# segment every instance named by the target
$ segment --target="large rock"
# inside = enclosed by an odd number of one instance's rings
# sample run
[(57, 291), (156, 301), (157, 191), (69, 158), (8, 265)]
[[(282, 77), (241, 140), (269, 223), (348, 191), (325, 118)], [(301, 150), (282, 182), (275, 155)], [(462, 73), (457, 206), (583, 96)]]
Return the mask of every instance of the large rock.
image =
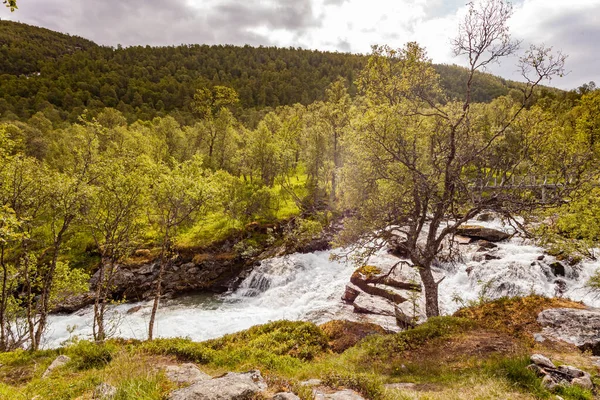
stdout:
[(510, 237), (510, 235), (504, 232), (494, 229), (476, 225), (466, 225), (457, 229), (456, 234), (462, 236), (468, 237), (473, 239), (477, 239), (484, 240), (491, 242), (496, 242), (504, 240)]
[(355, 299), (353, 304), (355, 312), (362, 313), (381, 315), (390, 316), (395, 316), (395, 304), (387, 299), (365, 293), (360, 293)]
[(165, 372), (166, 377), (171, 381), (178, 384), (191, 384), (196, 382), (201, 381), (212, 379), (211, 376), (201, 371), (195, 364), (191, 363), (186, 363), (179, 365), (171, 365), (166, 367)]
[(109, 384), (105, 383), (101, 383), (94, 389), (94, 393), (93, 398), (99, 400), (111, 400), (116, 396), (117, 392), (117, 388)]
[(542, 368), (548, 368), (555, 369), (556, 367), (552, 361), (548, 358), (540, 354), (533, 354), (530, 358), (531, 362), (538, 366)]
[(267, 387), (259, 371), (252, 371), (245, 373), (229, 373), (222, 377), (209, 380), (200, 381), (195, 383), (188, 387), (171, 392), (169, 396), (169, 400), (248, 400), (253, 399), (256, 395), (265, 391)]
[(355, 285), (365, 292), (376, 285), (383, 285), (398, 289), (421, 291), (421, 286), (413, 282), (407, 281), (407, 277), (403, 276), (399, 268), (397, 268), (393, 271), (383, 269), (379, 267), (367, 265), (359, 268), (352, 274), (350, 281)]
[(43, 374), (41, 378), (46, 378), (56, 369), (63, 366), (68, 363), (71, 359), (68, 356), (64, 355), (60, 355), (54, 360), (53, 361)]
[(538, 322), (543, 328), (542, 332), (545, 337), (574, 344), (582, 350), (589, 350), (595, 355), (600, 355), (600, 309), (591, 309), (556, 308), (542, 311), (538, 316)]

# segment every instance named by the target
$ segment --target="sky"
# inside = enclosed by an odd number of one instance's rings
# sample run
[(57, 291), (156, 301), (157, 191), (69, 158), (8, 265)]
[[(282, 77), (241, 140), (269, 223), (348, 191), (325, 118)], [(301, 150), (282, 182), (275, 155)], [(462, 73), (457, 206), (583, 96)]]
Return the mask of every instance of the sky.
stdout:
[[(146, 45), (217, 44), (280, 46), (367, 54), (374, 44), (386, 44), (397, 49), (409, 41), (417, 41), (427, 49), (429, 57), (436, 63), (463, 64), (462, 60), (453, 57), (450, 42), (457, 34), (459, 22), (466, 9), (466, 0), (197, 0), (18, 0), (19, 9), (14, 14), (0, 8), (0, 18), (15, 20), (90, 39), (100, 44), (114, 46)], [(509, 23), (510, 31), (514, 38), (522, 41), (523, 51), (531, 44), (551, 46), (569, 56), (566, 65), (567, 75), (545, 84), (565, 89), (572, 89), (590, 81), (600, 84), (600, 0), (514, 0), (514, 14)], [(489, 68), (489, 72), (511, 79), (518, 79), (516, 64), (518, 58), (514, 57)]]

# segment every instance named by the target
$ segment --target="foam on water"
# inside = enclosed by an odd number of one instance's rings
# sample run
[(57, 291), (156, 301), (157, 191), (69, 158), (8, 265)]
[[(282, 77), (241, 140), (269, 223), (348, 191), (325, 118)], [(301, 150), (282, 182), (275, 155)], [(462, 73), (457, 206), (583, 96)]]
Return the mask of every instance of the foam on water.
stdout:
[[(355, 267), (349, 262), (331, 261), (329, 250), (307, 254), (297, 254), (265, 260), (246, 278), (235, 292), (222, 295), (192, 295), (162, 302), (157, 315), (155, 337), (189, 337), (194, 340), (203, 340), (246, 329), (254, 325), (282, 319), (311, 321), (321, 323), (334, 318), (362, 320), (368, 317), (351, 313), (352, 307), (344, 304), (340, 299)], [(445, 277), (440, 286), (440, 306), (443, 313), (450, 314), (460, 307), (459, 297), (464, 302), (475, 300), (483, 294), (487, 297), (525, 295), (533, 293), (554, 296), (557, 288), (556, 279), (548, 265), (556, 260), (546, 254), (542, 261), (543, 249), (526, 240), (517, 237), (499, 244), (493, 254), (501, 259), (486, 260), (476, 245), (461, 246), (461, 261), (442, 265), (434, 273), (439, 279)], [(151, 302), (112, 306), (108, 318), (114, 325), (114, 333), (117, 337), (146, 339)], [(45, 347), (55, 347), (71, 337), (90, 338), (93, 310), (89, 307), (71, 315), (52, 315), (45, 339)], [(560, 277), (566, 286), (564, 296), (600, 307), (600, 300), (584, 288), (584, 283), (600, 265), (599, 261), (585, 261), (576, 268), (566, 267), (566, 277)], [(381, 251), (371, 259), (370, 264), (382, 266), (392, 266), (398, 259)], [(511, 230), (499, 221), (485, 222), (474, 223), (496, 229)], [(404, 266), (408, 275), (417, 278), (416, 271)], [(136, 306), (141, 306), (140, 310), (133, 313), (126, 312)], [(375, 316), (371, 320), (379, 322)], [(389, 319), (380, 323), (389, 323)]]

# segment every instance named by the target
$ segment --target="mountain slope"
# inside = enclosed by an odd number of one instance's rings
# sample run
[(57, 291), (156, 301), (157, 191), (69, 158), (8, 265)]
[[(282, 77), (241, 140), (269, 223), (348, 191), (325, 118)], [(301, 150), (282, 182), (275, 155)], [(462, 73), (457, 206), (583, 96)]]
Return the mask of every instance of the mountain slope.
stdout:
[[(291, 48), (190, 45), (163, 47), (138, 46), (118, 49), (100, 46), (82, 38), (62, 34), (45, 29), (8, 21), (0, 21), (0, 115), (6, 119), (26, 119), (40, 110), (56, 109), (61, 119), (73, 121), (86, 109), (93, 110), (104, 107), (115, 107), (125, 114), (129, 120), (148, 119), (168, 113), (177, 113), (181, 121), (190, 120), (189, 106), (196, 88), (217, 85), (232, 86), (239, 94), (241, 107), (258, 109), (298, 103), (306, 104), (323, 99), (326, 88), (340, 76), (347, 80), (351, 95), (355, 94), (354, 80), (367, 61), (367, 56)], [(473, 94), (474, 101), (487, 102), (520, 85), (488, 74), (477, 74), (476, 79), (477, 88)], [(462, 99), (467, 70), (461, 67), (437, 64), (436, 69), (441, 74), (442, 85), (451, 99)]]

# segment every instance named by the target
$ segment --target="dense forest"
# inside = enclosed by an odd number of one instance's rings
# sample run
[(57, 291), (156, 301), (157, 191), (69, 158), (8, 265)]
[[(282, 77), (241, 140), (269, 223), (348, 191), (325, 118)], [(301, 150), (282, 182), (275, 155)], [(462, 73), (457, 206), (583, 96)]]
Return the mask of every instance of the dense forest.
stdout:
[[(548, 58), (548, 50), (532, 48), (522, 62), (526, 83), (514, 83), (480, 72), (480, 63), (466, 68), (433, 64), (415, 42), (395, 51), (385, 46), (375, 47), (369, 56), (291, 49), (196, 45), (158, 48), (147, 47), (113, 48), (97, 46), (90, 41), (4, 20), (0, 24), (0, 274), (0, 348), (24, 346), (38, 349), (49, 312), (66, 297), (89, 289), (89, 275), (96, 273), (94, 335), (99, 340), (106, 338), (103, 322), (113, 272), (140, 247), (152, 251), (163, 269), (180, 249), (205, 246), (243, 229), (252, 222), (267, 223), (296, 218), (292, 235), (299, 241), (321, 231), (336, 215), (351, 215), (337, 243), (374, 243), (392, 238), (388, 227), (409, 226), (404, 249), (418, 268), (426, 290), (428, 315), (437, 315), (437, 286), (430, 273), (444, 239), (470, 218), (490, 208), (511, 217), (562, 207), (556, 230), (565, 238), (600, 239), (592, 217), (587, 226), (571, 223), (581, 211), (600, 206), (588, 184), (597, 172), (600, 93), (590, 84), (570, 93), (540, 86), (563, 71), (564, 57)], [(557, 190), (548, 198), (524, 186), (505, 191), (486, 191), (484, 182), (492, 178), (504, 182), (528, 175), (551, 176)], [(252, 255), (256, 244), (247, 239), (236, 244), (238, 254)], [(564, 199), (582, 190), (589, 196), (564, 204)], [(421, 248), (419, 236), (426, 225), (430, 231), (425, 248)], [(161, 279), (159, 274), (155, 302), (160, 298)], [(479, 51), (465, 46), (458, 51)]]
[[(171, 47), (136, 46), (116, 49), (97, 45), (85, 39), (10, 21), (0, 21), (0, 117), (6, 119), (27, 119), (41, 110), (55, 123), (62, 121), (75, 122), (85, 109), (93, 113), (104, 107), (111, 107), (120, 111), (130, 123), (139, 119), (149, 120), (157, 116), (171, 115), (183, 124), (191, 124), (193, 120), (191, 104), (195, 91), (199, 88), (221, 85), (233, 88), (239, 95), (240, 101), (235, 113), (249, 122), (256, 123), (255, 110), (299, 103), (305, 105), (325, 99), (325, 89), (340, 77), (344, 78), (350, 95), (354, 97), (357, 91), (353, 81), (366, 63), (368, 56), (297, 49), (293, 48), (186, 45)], [(511, 89), (520, 90), (523, 86), (479, 71), (474, 76), (473, 99), (478, 102), (488, 102), (497, 97), (508, 94)], [(435, 69), (440, 74), (442, 86), (450, 99), (463, 99), (467, 69), (451, 65), (436, 65)], [(563, 95), (559, 91), (548, 89), (554, 95)]]

